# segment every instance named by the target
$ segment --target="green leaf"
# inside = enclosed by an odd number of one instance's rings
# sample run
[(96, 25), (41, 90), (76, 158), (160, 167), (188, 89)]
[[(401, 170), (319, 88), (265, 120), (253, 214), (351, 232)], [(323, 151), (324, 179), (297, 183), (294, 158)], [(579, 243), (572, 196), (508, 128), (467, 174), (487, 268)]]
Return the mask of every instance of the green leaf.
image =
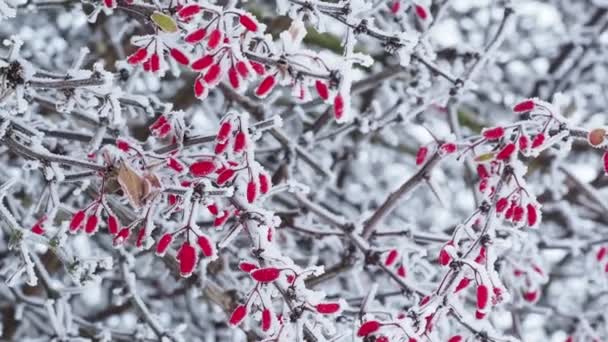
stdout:
[(156, 11), (150, 17), (153, 22), (162, 30), (170, 33), (177, 32), (178, 28), (176, 23), (171, 16), (165, 14), (160, 12)]

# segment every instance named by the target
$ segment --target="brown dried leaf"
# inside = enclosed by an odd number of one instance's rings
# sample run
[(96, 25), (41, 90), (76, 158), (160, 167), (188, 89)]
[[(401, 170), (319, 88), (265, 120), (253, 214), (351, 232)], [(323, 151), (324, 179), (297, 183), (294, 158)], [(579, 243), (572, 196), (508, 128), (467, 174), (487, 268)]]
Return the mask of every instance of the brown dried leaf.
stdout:
[(141, 176), (126, 163), (122, 161), (119, 166), (117, 179), (123, 191), (127, 196), (131, 204), (136, 208), (141, 207), (144, 194), (145, 179)]

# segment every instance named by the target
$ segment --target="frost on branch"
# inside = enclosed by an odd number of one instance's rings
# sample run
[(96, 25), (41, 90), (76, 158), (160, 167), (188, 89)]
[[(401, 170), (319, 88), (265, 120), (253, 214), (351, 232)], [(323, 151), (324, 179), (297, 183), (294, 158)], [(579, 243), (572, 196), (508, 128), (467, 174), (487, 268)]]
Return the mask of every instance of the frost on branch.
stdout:
[(605, 7), (601, 2), (496, 2), (408, 0), (146, 1), (0, 2), (4, 39), (0, 54), (0, 324), (3, 340), (217, 341), (601, 341), (608, 338), (605, 315), (608, 266), (606, 175), (608, 171), (604, 50)]

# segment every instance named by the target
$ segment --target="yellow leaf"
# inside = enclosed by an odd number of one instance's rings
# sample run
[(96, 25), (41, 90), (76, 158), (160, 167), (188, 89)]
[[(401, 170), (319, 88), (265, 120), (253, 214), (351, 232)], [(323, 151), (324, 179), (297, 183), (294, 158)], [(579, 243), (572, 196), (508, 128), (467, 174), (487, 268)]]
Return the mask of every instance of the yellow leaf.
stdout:
[(480, 162), (488, 161), (489, 160), (493, 159), (493, 158), (495, 154), (494, 152), (489, 152), (487, 153), (481, 154), (475, 157), (475, 161)]
[(153, 22), (162, 30), (170, 33), (177, 32), (178, 28), (176, 23), (171, 16), (165, 14), (160, 12), (156, 11), (150, 17)]

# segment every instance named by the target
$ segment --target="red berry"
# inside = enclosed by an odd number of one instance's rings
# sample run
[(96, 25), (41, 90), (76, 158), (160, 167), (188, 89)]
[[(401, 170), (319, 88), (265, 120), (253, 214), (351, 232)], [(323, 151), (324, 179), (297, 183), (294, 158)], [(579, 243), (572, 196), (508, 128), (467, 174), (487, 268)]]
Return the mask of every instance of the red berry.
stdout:
[(214, 162), (210, 160), (200, 160), (190, 165), (190, 172), (193, 176), (198, 177), (203, 177), (208, 175), (215, 171), (216, 167)]
[(400, 277), (405, 278), (406, 276), (406, 270), (405, 266), (401, 265), (400, 265), (397, 270), (397, 273)]
[(417, 15), (420, 19), (425, 20), (428, 18), (428, 12), (426, 8), (424, 6), (420, 5), (415, 5), (415, 11)]
[(125, 152), (128, 152), (130, 148), (130, 147), (129, 143), (121, 139), (118, 139), (116, 142), (116, 144), (117, 148)]
[(246, 194), (247, 200), (249, 203), (253, 203), (255, 201), (257, 192), (257, 185), (253, 180), (249, 182), (247, 186), (247, 192)]
[(240, 85), (240, 81), (239, 77), (238, 72), (235, 67), (231, 67), (228, 72), (229, 81), (231, 85), (234, 89), (238, 89)]
[(515, 150), (516, 148), (515, 144), (511, 143), (509, 143), (499, 151), (500, 152), (496, 155), (496, 159), (500, 160), (504, 160), (509, 159)]
[(264, 75), (265, 72), (265, 68), (263, 64), (254, 61), (250, 61), (250, 64), (251, 66), (258, 75)]
[(397, 250), (396, 249), (392, 249), (388, 254), (385, 261), (385, 265), (387, 266), (391, 266), (396, 260), (399, 254)]
[(371, 320), (373, 321), (368, 321), (362, 324), (359, 329), (358, 328), (357, 335), (358, 337), (362, 337), (367, 336), (379, 330), (381, 326), (381, 324), (377, 321)]
[(247, 313), (247, 308), (243, 305), (239, 305), (233, 312), (228, 322), (232, 325), (237, 325), (242, 322), (242, 320), (246, 317)]
[(185, 36), (184, 41), (191, 44), (194, 44), (199, 42), (205, 38), (207, 31), (203, 28), (201, 28), (191, 32), (187, 35)]
[(270, 181), (268, 176), (264, 173), (260, 173), (259, 176), (260, 191), (262, 194), (266, 194), (269, 190), (270, 186)]
[(535, 206), (534, 205), (529, 203), (526, 208), (527, 210), (527, 220), (528, 226), (532, 226), (531, 227), (535, 225), (538, 219), (538, 215), (536, 210), (537, 210)]
[(481, 285), (478, 285), (476, 294), (477, 300), (477, 308), (481, 310), (483, 310), (487, 305), (489, 296), (488, 287), (483, 284), (479, 284)]
[(201, 9), (199, 5), (195, 4), (191, 4), (183, 7), (179, 10), (177, 14), (181, 19), (185, 19), (194, 15), (200, 12)]
[(270, 310), (266, 308), (265, 308), (262, 313), (262, 329), (263, 331), (267, 331), (270, 329), (272, 321), (272, 315)]
[(248, 273), (258, 268), (258, 266), (252, 263), (245, 262), (241, 262), (239, 265), (239, 268), (243, 271), (247, 273)]
[(173, 235), (169, 233), (165, 233), (160, 239), (159, 238), (156, 249), (156, 254), (159, 256), (163, 256), (166, 252), (173, 239)]
[(258, 28), (258, 26), (256, 22), (248, 15), (240, 15), (239, 20), (240, 24), (242, 25), (248, 30), (252, 32), (256, 32)]
[(220, 174), (217, 179), (217, 183), (218, 185), (222, 185), (228, 181), (234, 176), (235, 172), (233, 169), (227, 169)]
[(536, 135), (532, 141), (531, 147), (534, 148), (541, 146), (544, 142), (545, 141), (545, 137), (544, 134), (540, 133)]
[(496, 128), (487, 129), (482, 132), (482, 133), (484, 137), (485, 138), (489, 140), (497, 140), (504, 136), (505, 131), (503, 127), (494, 127)]
[(211, 257), (213, 254), (214, 248), (212, 243), (211, 242), (210, 238), (203, 234), (202, 234), (198, 237), (197, 242), (202, 251), (204, 256), (207, 257)]
[(189, 65), (190, 63), (189, 58), (181, 51), (175, 48), (173, 48), (170, 50), (170, 54), (173, 59), (179, 63), (183, 65)]
[(596, 259), (597, 261), (601, 261), (606, 255), (608, 252), (608, 247), (604, 246), (598, 250), (598, 251), (596, 255)]
[(275, 86), (276, 80), (274, 75), (269, 75), (261, 82), (255, 92), (255, 94), (259, 97), (264, 97), (268, 95), (271, 89)]
[(211, 49), (215, 49), (221, 41), (223, 37), (223, 33), (219, 29), (215, 29), (209, 34), (208, 47)]
[(214, 62), (214, 57), (211, 55), (206, 55), (196, 60), (192, 63), (191, 68), (196, 71), (200, 71), (207, 68), (208, 67)]
[(329, 98), (329, 91), (327, 85), (323, 82), (319, 80), (316, 80), (315, 85), (315, 87), (321, 99), (326, 100)]
[(206, 83), (211, 85), (216, 83), (219, 81), (219, 77), (221, 73), (221, 67), (219, 63), (218, 63), (211, 65), (203, 77), (203, 79)]
[(529, 112), (530, 111), (534, 109), (535, 105), (534, 101), (530, 100), (526, 100), (517, 104), (513, 107), (513, 111), (517, 113)]
[(262, 283), (266, 283), (274, 281), (279, 277), (281, 270), (277, 268), (273, 267), (265, 267), (267, 268), (263, 268), (257, 269), (251, 272), (251, 275), (253, 279), (257, 281)]
[(470, 284), (471, 280), (472, 279), (468, 278), (464, 277), (466, 278), (461, 279), (454, 291), (454, 293), (456, 293), (466, 288)]
[(421, 147), (420, 147), (416, 155), (416, 160), (415, 158), (416, 165), (420, 165), (424, 163), (428, 154), (428, 147), (424, 146), (423, 146)]
[(241, 77), (246, 78), (248, 77), (249, 73), (249, 69), (247, 65), (244, 61), (238, 61), (236, 64), (236, 69)]
[(98, 218), (96, 215), (92, 215), (88, 217), (85, 227), (85, 232), (88, 234), (93, 234), (97, 231), (98, 223)]
[(316, 305), (316, 309), (318, 313), (325, 314), (332, 314), (338, 312), (340, 309), (340, 304), (338, 303), (320, 303)]
[(344, 112), (344, 108), (345, 104), (344, 105), (344, 100), (341, 94), (338, 94), (334, 99), (333, 110), (334, 108), (334, 113), (336, 120), (340, 120), (343, 116)]
[(234, 152), (239, 152), (243, 151), (246, 146), (246, 135), (243, 131), (239, 131), (236, 136), (235, 139), (233, 148)]
[(69, 227), (71, 232), (72, 231), (73, 232), (79, 229), (84, 220), (86, 215), (84, 211), (82, 210), (77, 212), (76, 212), (73, 216)]
[(193, 272), (195, 268), (197, 261), (197, 253), (194, 247), (188, 242), (184, 242), (181, 247), (177, 254), (177, 258), (179, 262), (180, 274), (183, 277), (189, 277)]
[(109, 232), (113, 235), (114, 235), (118, 233), (119, 225), (118, 221), (116, 217), (112, 215), (111, 214), (108, 218), (107, 223)]
[(147, 56), (147, 49), (145, 48), (139, 48), (137, 51), (128, 57), (127, 62), (130, 64), (138, 64), (145, 60)]

